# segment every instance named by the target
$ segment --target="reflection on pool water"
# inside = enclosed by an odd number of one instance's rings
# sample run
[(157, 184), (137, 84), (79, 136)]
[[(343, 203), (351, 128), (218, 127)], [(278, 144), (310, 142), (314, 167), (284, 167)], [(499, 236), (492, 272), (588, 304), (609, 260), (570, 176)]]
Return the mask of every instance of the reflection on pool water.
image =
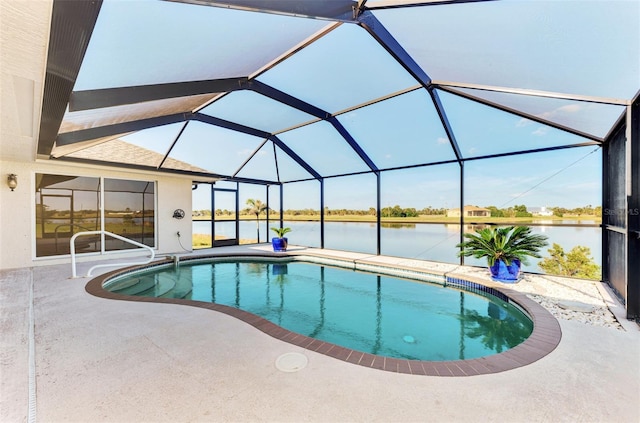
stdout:
[(348, 348), (381, 356), (428, 361), (441, 361), (478, 358), (502, 352), (523, 342), (533, 331), (533, 323), (520, 309), (488, 294), (470, 292), (440, 285), (376, 274), (303, 262), (233, 261), (235, 262), (184, 263), (177, 267), (164, 267), (126, 275), (108, 281), (104, 288), (113, 292), (128, 295), (175, 298), (223, 304), (255, 314), (291, 331)]

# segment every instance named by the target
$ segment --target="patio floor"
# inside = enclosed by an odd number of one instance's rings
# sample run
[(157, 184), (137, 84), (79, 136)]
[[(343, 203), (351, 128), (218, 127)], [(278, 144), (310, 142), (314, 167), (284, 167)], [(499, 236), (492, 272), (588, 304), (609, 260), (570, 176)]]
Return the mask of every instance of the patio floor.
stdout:
[[(107, 300), (86, 294), (85, 287), (90, 278), (70, 279), (71, 271), (69, 264), (0, 271), (0, 305), (2, 312), (0, 416), (1, 422), (24, 422), (30, 416), (44, 422), (178, 422), (213, 421), (236, 422), (254, 421), (387, 422), (411, 421), (528, 422), (539, 421), (640, 422), (640, 331), (636, 325), (618, 317), (623, 328), (601, 327), (578, 320), (559, 319), (563, 336), (557, 348), (542, 359), (523, 367), (499, 373), (466, 377), (445, 377), (398, 374), (355, 365), (278, 340), (233, 317), (202, 308), (179, 305)], [(306, 367), (296, 372), (282, 372), (274, 364), (283, 353), (301, 353), (309, 359)], [(368, 256), (372, 260), (418, 267), (443, 266), (414, 260)], [(624, 309), (603, 291), (604, 300), (616, 315)], [(530, 275), (517, 289), (535, 288), (536, 277)], [(352, 253), (313, 250), (317, 254), (357, 257)], [(215, 249), (219, 251), (263, 249), (267, 246)], [(455, 267), (457, 272), (479, 275), (478, 269)], [(93, 263), (79, 263), (79, 274), (84, 274)], [(31, 345), (30, 326), (35, 333)], [(551, 295), (547, 300), (558, 303)]]

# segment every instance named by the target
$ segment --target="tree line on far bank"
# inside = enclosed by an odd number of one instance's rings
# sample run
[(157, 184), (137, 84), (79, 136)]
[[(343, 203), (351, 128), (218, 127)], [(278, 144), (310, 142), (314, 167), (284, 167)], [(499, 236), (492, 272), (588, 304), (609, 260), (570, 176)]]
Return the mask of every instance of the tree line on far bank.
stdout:
[[(381, 208), (381, 217), (395, 218), (429, 216), (446, 216), (448, 208), (434, 208), (430, 206), (422, 209), (410, 208), (405, 208), (395, 205), (395, 206)], [(559, 217), (580, 215), (581, 216), (591, 216), (602, 217), (602, 206), (593, 207), (588, 205), (574, 208), (554, 207), (545, 208), (555, 216)], [(501, 208), (494, 206), (483, 207), (490, 211), (492, 217), (532, 217), (533, 213), (527, 209), (526, 205), (516, 205), (506, 208)], [(377, 216), (376, 208), (372, 207), (365, 209), (331, 209), (325, 206), (325, 216)], [(320, 210), (308, 208), (303, 209), (286, 209), (283, 214), (290, 216), (320, 216)], [(211, 216), (211, 210), (194, 210), (192, 215), (197, 216), (207, 217)], [(216, 216), (229, 216), (234, 214), (233, 211), (225, 209), (216, 209)], [(250, 207), (240, 210), (240, 215), (251, 215), (255, 214), (255, 210)], [(268, 210), (270, 216), (276, 216), (280, 214), (278, 210)], [(266, 210), (260, 213), (266, 213)]]

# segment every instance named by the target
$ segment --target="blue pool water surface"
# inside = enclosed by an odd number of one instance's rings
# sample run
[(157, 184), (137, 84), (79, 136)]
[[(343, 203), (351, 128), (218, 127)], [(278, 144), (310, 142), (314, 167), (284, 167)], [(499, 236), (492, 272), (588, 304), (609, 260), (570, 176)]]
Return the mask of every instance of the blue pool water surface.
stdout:
[(532, 333), (533, 322), (516, 307), (490, 295), (474, 293), (440, 285), (346, 269), (301, 262), (278, 263), (238, 261), (188, 264), (127, 275), (108, 282), (104, 289), (127, 295), (177, 298), (222, 304), (240, 309), (262, 317), (288, 330), (334, 344), (372, 354), (396, 358), (436, 361), (479, 358), (505, 351), (521, 343)]

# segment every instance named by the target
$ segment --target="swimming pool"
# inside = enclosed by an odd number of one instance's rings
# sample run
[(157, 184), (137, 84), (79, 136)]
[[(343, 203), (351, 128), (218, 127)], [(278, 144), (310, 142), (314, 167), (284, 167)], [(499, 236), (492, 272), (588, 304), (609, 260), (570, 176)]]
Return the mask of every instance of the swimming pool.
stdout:
[(374, 355), (408, 360), (441, 361), (474, 359), (503, 352), (523, 342), (532, 333), (533, 323), (529, 317), (505, 298), (501, 299), (479, 290), (475, 292), (436, 284), (300, 261), (262, 261), (233, 260), (191, 263), (134, 273), (108, 281), (104, 289), (122, 295), (177, 299), (226, 305), (261, 317), (287, 330), (318, 340)]
[[(533, 321), (533, 331), (530, 336), (518, 345), (504, 352), (474, 359), (435, 361), (400, 359), (371, 354), (309, 337), (283, 328), (256, 315), (231, 306), (179, 298), (133, 296), (109, 292), (103, 288), (123, 277), (152, 269), (158, 270), (175, 266), (173, 259), (169, 258), (148, 265), (127, 267), (109, 272), (93, 278), (84, 286), (87, 293), (104, 299), (143, 302), (178, 304), (207, 309), (234, 317), (252, 326), (277, 340), (342, 361), (373, 369), (405, 374), (449, 377), (482, 375), (506, 371), (531, 364), (551, 353), (559, 345), (562, 335), (559, 323), (547, 310), (524, 294), (502, 285), (483, 281), (472, 276), (448, 272), (420, 264), (405, 263), (401, 264), (390, 264), (397, 259), (384, 257), (369, 259), (361, 258), (339, 257), (332, 253), (325, 253), (321, 250), (310, 252), (304, 251), (290, 251), (284, 254), (251, 251), (237, 252), (226, 252), (221, 248), (219, 252), (181, 257), (181, 266), (187, 263), (210, 263), (218, 261), (277, 260), (300, 260), (360, 270), (374, 271), (384, 274), (399, 275), (422, 280), (436, 280), (441, 284), (461, 286), (475, 291), (491, 293), (522, 308)], [(265, 356), (269, 357), (269, 351), (265, 351)]]

